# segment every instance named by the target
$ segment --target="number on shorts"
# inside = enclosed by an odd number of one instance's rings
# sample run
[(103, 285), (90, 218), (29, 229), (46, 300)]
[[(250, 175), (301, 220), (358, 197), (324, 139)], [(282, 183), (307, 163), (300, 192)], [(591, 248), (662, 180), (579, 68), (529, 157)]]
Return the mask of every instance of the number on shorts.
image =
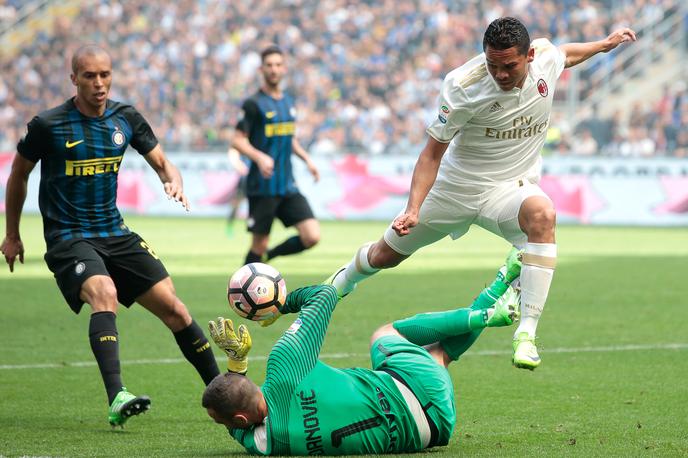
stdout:
[(159, 260), (159, 258), (146, 242), (142, 240), (140, 243), (140, 246), (146, 250), (148, 251), (148, 252), (154, 259)]

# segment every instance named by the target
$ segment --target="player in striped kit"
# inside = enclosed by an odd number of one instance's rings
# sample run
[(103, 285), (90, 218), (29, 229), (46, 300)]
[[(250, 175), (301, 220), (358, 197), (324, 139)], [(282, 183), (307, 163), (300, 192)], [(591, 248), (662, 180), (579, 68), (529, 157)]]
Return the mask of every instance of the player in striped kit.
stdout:
[(454, 428), (456, 417), (454, 390), (446, 367), (468, 349), (485, 327), (506, 326), (513, 322), (518, 306), (518, 293), (509, 284), (519, 276), (520, 266), (516, 253), (512, 253), (492, 284), (482, 292), (470, 307), (418, 315), (383, 326), (372, 333), (370, 350), (372, 369), (355, 368), (339, 369), (320, 362), (318, 357), (331, 315), (338, 301), (336, 290), (330, 284), (300, 288), (288, 295), (281, 313), (299, 313), (298, 317), (273, 347), (268, 358), (265, 383), (259, 388), (245, 375), (251, 338), (244, 324), (235, 332), (231, 321), (221, 318), (209, 324), (211, 337), (228, 355), (228, 373), (217, 376), (205, 390), (202, 403), (216, 422), (227, 426), (229, 432), (249, 453), (264, 455), (314, 455), (375, 454), (412, 452), (435, 446), (447, 445)]
[[(303, 160), (316, 181), (319, 179), (319, 171), (295, 136), (296, 109), (294, 99), (279, 86), (286, 72), (286, 66), (283, 51), (275, 45), (268, 47), (261, 52), (261, 71), (264, 82), (259, 91), (244, 101), (242, 108), (244, 117), (238, 122), (232, 146), (252, 161), (246, 181), (246, 193), (249, 203), (249, 214), (247, 220), (247, 230), (252, 233), (251, 246), (243, 263), (266, 262), (276, 257), (299, 253), (314, 246), (320, 240), (320, 227), (307, 200), (299, 191), (293, 176), (291, 157), (292, 152)], [(294, 226), (298, 233), (268, 250), (271, 228), (276, 217), (287, 227)]]
[(627, 28), (616, 30), (603, 40), (585, 43), (569, 43), (558, 47), (542, 37), (531, 42), (525, 26), (517, 19), (506, 17), (497, 19), (488, 26), (483, 39), (484, 52), (448, 74), (442, 86), (437, 117), (427, 130), (429, 138), (416, 163), (406, 208), (398, 215), (378, 242), (363, 244), (350, 262), (334, 273), (327, 281), (336, 287), (340, 298), (351, 292), (358, 283), (382, 269), (394, 267), (420, 249), (449, 235), (454, 239), (461, 237), (474, 223), (505, 239), (523, 251), (521, 321), (514, 334), (512, 363), (517, 367), (534, 370), (541, 362), (535, 343), (536, 328), (548, 294), (556, 263), (555, 224), (556, 214), (552, 202), (538, 185), (541, 168), (540, 152), (547, 132), (556, 82), (564, 69), (578, 64), (598, 53), (611, 51), (622, 43), (636, 40), (635, 32)]
[(33, 118), (29, 124), (26, 136), (20, 140), (8, 182), (6, 198), (6, 235), (0, 248), (12, 272), (17, 256), (23, 264), (24, 248), (18, 229), (29, 176), (37, 162), (41, 162), (39, 201), (47, 250), (45, 260), (70, 308), (78, 314), (86, 302), (90, 305), (89, 341), (104, 383), (109, 405), (108, 420), (112, 426), (123, 426), (128, 419), (147, 410), (151, 402), (147, 396), (136, 396), (123, 387), (119, 357), (119, 335), (115, 319), (120, 303), (129, 308), (135, 301), (159, 318), (172, 332), (181, 351), (207, 385), (219, 372), (210, 345), (185, 305), (176, 295), (173, 283), (162, 262), (146, 242), (126, 226), (116, 204), (119, 167), (129, 144), (138, 151), (158, 175), (169, 198), (179, 202), (189, 210), (180, 173), (167, 157), (148, 123), (133, 106), (108, 99), (112, 78), (112, 62), (109, 54), (98, 46), (88, 45), (80, 48), (73, 54), (71, 78), (77, 94), (64, 103)]

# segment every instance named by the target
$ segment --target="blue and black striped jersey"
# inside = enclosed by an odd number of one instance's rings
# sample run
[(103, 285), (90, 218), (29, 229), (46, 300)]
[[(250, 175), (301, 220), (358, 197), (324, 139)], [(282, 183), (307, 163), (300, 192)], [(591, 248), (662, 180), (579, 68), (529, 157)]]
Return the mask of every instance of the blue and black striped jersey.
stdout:
[(69, 99), (62, 105), (41, 113), (29, 122), (27, 135), (18, 142), (17, 149), (19, 154), (32, 162), (41, 161), (41, 176), (39, 194), (39, 204), (43, 220), (45, 241), (48, 247), (59, 241), (77, 238), (107, 237), (128, 234), (129, 230), (124, 224), (116, 204), (118, 171), (126, 149), (129, 144), (141, 154), (148, 154), (158, 143), (152, 129), (140, 113), (132, 106), (108, 100), (105, 112), (101, 117), (94, 118), (85, 116), (78, 111), (73, 100)]
[(269, 179), (263, 178), (256, 164), (252, 162), (247, 179), (247, 196), (283, 196), (299, 192), (293, 176), (291, 159), (292, 149), (292, 141), (295, 130), (295, 119), (296, 111), (292, 97), (285, 93), (281, 99), (275, 99), (261, 90), (244, 102), (242, 106), (244, 114), (242, 119), (238, 122), (237, 128), (246, 134), (252, 146), (272, 157), (274, 161), (274, 173)]

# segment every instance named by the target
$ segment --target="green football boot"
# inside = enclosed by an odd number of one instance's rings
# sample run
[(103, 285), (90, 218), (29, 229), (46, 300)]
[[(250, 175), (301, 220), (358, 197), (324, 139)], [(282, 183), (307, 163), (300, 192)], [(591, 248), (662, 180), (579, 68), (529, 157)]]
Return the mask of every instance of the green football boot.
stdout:
[(505, 282), (509, 284), (519, 277), (522, 265), (522, 262), (521, 262), (523, 251), (518, 249), (514, 247), (509, 253), (505, 261), (506, 271), (504, 275)]
[(512, 360), (513, 365), (518, 368), (533, 370), (539, 366), (541, 361), (534, 340), (536, 339), (529, 336), (527, 332), (521, 332), (516, 336), (514, 337), (513, 344), (514, 353)]
[(330, 285), (334, 286), (337, 290), (337, 294), (339, 301), (346, 296), (354, 290), (356, 286), (356, 282), (351, 285), (348, 285), (342, 288), (337, 287), (334, 283), (336, 277), (341, 274), (345, 271), (349, 264), (347, 263), (340, 268), (324, 281), (323, 280), (322, 285)]
[(519, 309), (520, 299), (520, 291), (517, 290), (510, 286), (504, 294), (497, 301), (494, 306), (494, 312), (487, 322), (486, 327), (497, 327), (508, 326), (517, 321), (520, 315)]
[(111, 404), (109, 408), (108, 418), (110, 425), (114, 427), (119, 426), (123, 428), (127, 420), (131, 417), (147, 411), (150, 407), (151, 402), (149, 396), (135, 396), (134, 394), (130, 393), (123, 387)]

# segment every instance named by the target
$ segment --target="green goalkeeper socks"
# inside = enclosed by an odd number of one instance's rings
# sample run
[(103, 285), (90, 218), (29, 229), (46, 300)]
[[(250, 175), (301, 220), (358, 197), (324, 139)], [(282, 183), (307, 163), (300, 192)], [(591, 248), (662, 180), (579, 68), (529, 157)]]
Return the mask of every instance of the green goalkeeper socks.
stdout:
[(478, 337), (486, 325), (490, 315), (488, 311), (505, 292), (508, 287), (501, 269), (491, 285), (483, 290), (473, 302), (469, 308), (464, 308), (451, 311), (419, 314), (410, 318), (395, 321), (392, 326), (411, 342), (421, 346), (439, 342), (452, 360), (457, 360), (473, 343)]
[(484, 328), (489, 318), (487, 310), (478, 310), (466, 308), (456, 310), (419, 314), (409, 318), (395, 321), (392, 326), (407, 339), (417, 345), (427, 345), (447, 339), (452, 337), (469, 333), (474, 330)]
[[(471, 305), (470, 310), (477, 311), (485, 311), (493, 306), (496, 302), (505, 292), (508, 288), (508, 284), (505, 281), (504, 275), (501, 268), (495, 279), (490, 286), (482, 290), (481, 292)], [(475, 341), (481, 333), (483, 328), (476, 328), (464, 334), (452, 336), (441, 340), (440, 344), (452, 361), (456, 361)]]
[(496, 302), (506, 291), (509, 285), (505, 281), (501, 268), (495, 279), (490, 286), (482, 290), (473, 302), (471, 306), (472, 309), (485, 309), (493, 306)]
[[(489, 317), (487, 309), (493, 306), (509, 286), (504, 281), (503, 275), (500, 271), (491, 285), (483, 290), (473, 302), (470, 308), (464, 308), (450, 311), (419, 314), (409, 318), (395, 321), (392, 326), (411, 342), (420, 345), (428, 345), (440, 341), (450, 356), (457, 355), (456, 358), (467, 349), (479, 334), (474, 332), (484, 328)], [(472, 338), (468, 338), (467, 334), (475, 334)], [(447, 348), (457, 346), (455, 350)], [(457, 345), (451, 343), (456, 341)]]

